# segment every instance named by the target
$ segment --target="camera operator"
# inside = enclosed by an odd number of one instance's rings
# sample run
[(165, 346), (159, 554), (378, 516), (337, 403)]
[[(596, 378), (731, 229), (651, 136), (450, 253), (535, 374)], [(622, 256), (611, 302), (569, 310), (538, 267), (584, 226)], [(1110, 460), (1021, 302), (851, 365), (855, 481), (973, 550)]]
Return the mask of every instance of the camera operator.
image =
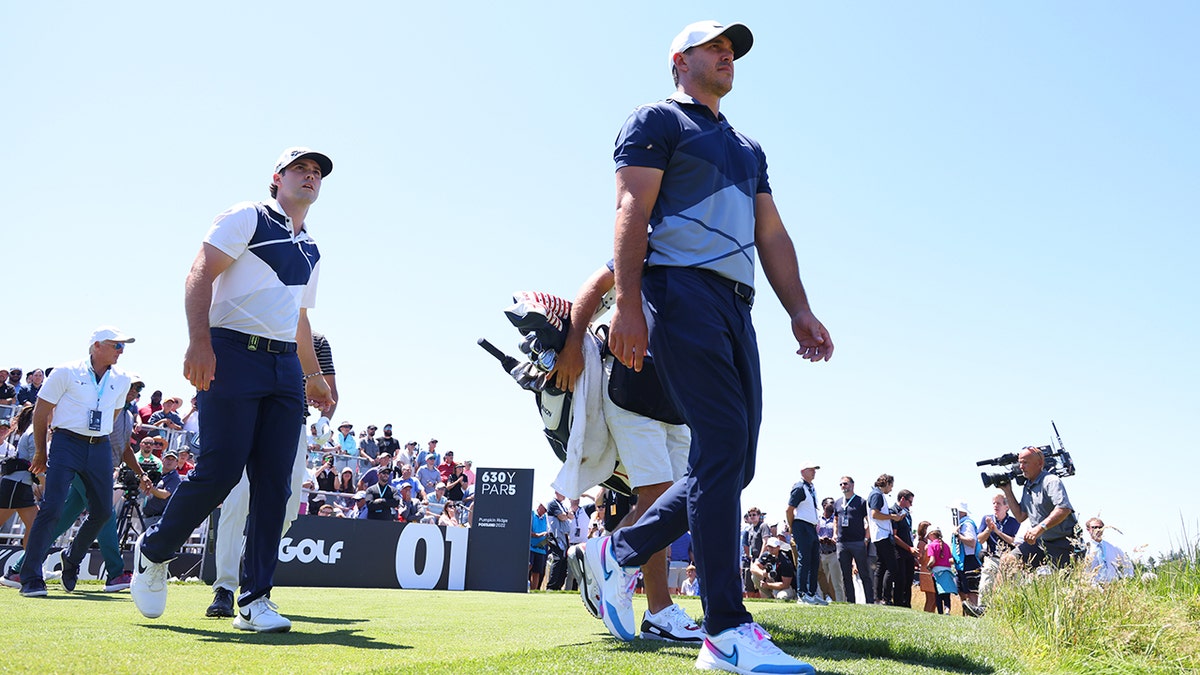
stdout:
[[(143, 520), (147, 529), (159, 522), (168, 501), (173, 493), (177, 490), (183, 479), (178, 472), (178, 457), (175, 450), (167, 450), (163, 453), (162, 460), (163, 465), (161, 476), (154, 487), (144, 491), (148, 498), (143, 508)], [(152, 472), (147, 468), (147, 475)]]
[(792, 586), (795, 570), (789, 555), (781, 554), (783, 542), (774, 536), (766, 539), (764, 551), (749, 567), (755, 588), (768, 597), (787, 600), (796, 600), (796, 591)]
[(1014, 517), (1022, 524), (1031, 517), (1034, 524), (1025, 531), (1023, 540), (1018, 547), (1017, 554), (1026, 565), (1037, 567), (1048, 560), (1051, 565), (1061, 567), (1068, 563), (1075, 550), (1069, 538), (1075, 535), (1077, 520), (1060, 477), (1052, 472), (1044, 470), (1045, 459), (1040, 449), (1031, 446), (1023, 449), (1018, 456), (1018, 467), (1027, 480), (1020, 501), (1015, 498), (1010, 481), (1001, 486)]

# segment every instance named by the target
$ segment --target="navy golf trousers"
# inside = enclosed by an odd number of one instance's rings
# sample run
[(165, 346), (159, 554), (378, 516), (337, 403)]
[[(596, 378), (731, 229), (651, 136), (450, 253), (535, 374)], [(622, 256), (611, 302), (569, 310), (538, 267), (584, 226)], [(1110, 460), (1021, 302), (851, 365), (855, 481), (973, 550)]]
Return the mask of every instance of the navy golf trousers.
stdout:
[(162, 562), (172, 558), (200, 523), (220, 504), (246, 471), (250, 484), (250, 499), (239, 603), (243, 606), (271, 591), (284, 519), (304, 408), (303, 376), (297, 353), (270, 353), (265, 347), (267, 340), (261, 340), (254, 351), (227, 331), (214, 330), (212, 341), (217, 361), (215, 377), (208, 391), (199, 392), (201, 452), (188, 479), (181, 484), (168, 503), (159, 523), (148, 529), (142, 543), (142, 553), (149, 561)]
[(815, 525), (795, 518), (792, 522), (793, 544), (799, 561), (796, 577), (796, 587), (799, 594), (815, 595), (818, 591), (818, 572), (820, 565), (820, 551), (819, 540)]
[(757, 437), (761, 419), (761, 379), (756, 337), (751, 321), (750, 305), (709, 273), (697, 269), (653, 267), (646, 270), (641, 287), (651, 311), (650, 340), (656, 368), (669, 395), (693, 432), (686, 475), (669, 488), (634, 525), (617, 531), (611, 538), (619, 564), (638, 567), (690, 529), (705, 615), (704, 627), (709, 636), (753, 620), (742, 600), (739, 535), (741, 522), (740, 494), (754, 474)]
[(101, 442), (92, 444), (67, 432), (55, 431), (50, 443), (43, 501), (28, 535), (25, 557), (21, 569), (22, 582), (43, 578), (43, 565), (49, 549), (55, 538), (54, 530), (64, 510), (75, 478), (81, 479), (88, 505), (88, 515), (68, 550), (63, 552), (63, 558), (78, 565), (105, 524), (113, 519), (113, 467), (111, 446), (106, 436)]

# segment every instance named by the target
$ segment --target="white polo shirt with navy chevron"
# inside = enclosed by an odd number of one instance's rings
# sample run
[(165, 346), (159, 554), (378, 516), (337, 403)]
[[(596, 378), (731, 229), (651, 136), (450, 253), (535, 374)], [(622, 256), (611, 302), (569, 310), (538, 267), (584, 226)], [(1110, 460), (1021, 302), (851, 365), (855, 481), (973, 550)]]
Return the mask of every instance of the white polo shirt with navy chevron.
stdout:
[(209, 315), (210, 325), (276, 340), (295, 341), (300, 308), (314, 308), (320, 258), (318, 247), (304, 228), (293, 236), (293, 222), (274, 199), (263, 203), (241, 202), (218, 216), (203, 240), (235, 260), (213, 283), (213, 296)]

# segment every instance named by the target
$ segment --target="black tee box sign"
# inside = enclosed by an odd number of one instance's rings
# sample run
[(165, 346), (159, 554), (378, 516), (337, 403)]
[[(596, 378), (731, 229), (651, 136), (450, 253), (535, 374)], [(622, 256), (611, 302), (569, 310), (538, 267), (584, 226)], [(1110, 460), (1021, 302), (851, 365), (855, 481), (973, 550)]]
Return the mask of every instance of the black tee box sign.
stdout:
[(471, 530), (471, 545), (467, 553), (467, 589), (506, 592), (528, 592), (529, 537), (533, 497), (534, 469), (513, 469), (479, 468), (476, 472), (474, 517)]
[[(439, 527), (435, 525), (310, 516), (300, 516), (281, 539), (274, 583), (280, 586), (395, 588), (526, 592), (530, 514), (533, 491), (533, 469), (477, 469), (476, 474), (476, 494), (472, 528)], [(215, 577), (215, 525), (210, 531), (202, 578), (210, 584)], [(211, 520), (220, 518), (217, 510)]]

